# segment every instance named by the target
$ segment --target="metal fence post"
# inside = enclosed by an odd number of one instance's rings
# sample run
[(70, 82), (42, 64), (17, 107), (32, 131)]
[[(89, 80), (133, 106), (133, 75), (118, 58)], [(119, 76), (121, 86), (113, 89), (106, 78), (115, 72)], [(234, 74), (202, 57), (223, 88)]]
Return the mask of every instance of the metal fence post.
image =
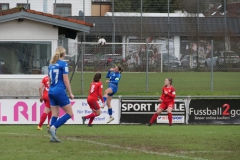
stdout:
[[(83, 96), (84, 93), (84, 84), (83, 69), (84, 65), (83, 62), (84, 64), (85, 50), (85, 44), (86, 43), (82, 44), (82, 73), (81, 73), (82, 75), (81, 84), (82, 85), (81, 89), (82, 87), (81, 92)], [(84, 13), (83, 17), (83, 21), (85, 21), (85, 0), (83, 0), (83, 15)], [(83, 32), (83, 42), (85, 42), (86, 36), (85, 32)]]
[(115, 20), (114, 13), (114, 9), (115, 5), (114, 7), (115, 3), (114, 0), (112, 0), (112, 28), (113, 26), (112, 30), (113, 28), (112, 33), (112, 44), (113, 42), (112, 47), (112, 54), (115, 54)]
[(161, 74), (163, 71), (163, 54), (161, 52)]
[(169, 47), (170, 49), (169, 44), (169, 35), (170, 33), (169, 34), (170, 30), (169, 27), (170, 29), (169, 19), (170, 5), (169, 7), (170, 3), (169, 5), (169, 0), (168, 1), (168, 61), (167, 68), (167, 72), (169, 72)]
[(141, 4), (140, 15), (140, 19), (141, 23), (140, 21), (141, 25), (140, 23), (141, 27), (140, 26), (141, 29), (140, 30), (141, 34), (140, 32), (141, 43), (142, 41), (142, 0), (141, 0)]
[(84, 55), (83, 48), (83, 44), (81, 41), (81, 54), (82, 52), (81, 56), (82, 60), (81, 58), (81, 93), (83, 96), (84, 88), (84, 79), (83, 81), (84, 76), (83, 71), (84, 63), (83, 65), (84, 59)]
[(213, 91), (213, 40), (211, 40), (212, 49), (211, 54), (211, 91)]
[(148, 59), (149, 61), (148, 56), (149, 47), (148, 44), (148, 38), (146, 41), (147, 48), (146, 49), (146, 90), (148, 93)]

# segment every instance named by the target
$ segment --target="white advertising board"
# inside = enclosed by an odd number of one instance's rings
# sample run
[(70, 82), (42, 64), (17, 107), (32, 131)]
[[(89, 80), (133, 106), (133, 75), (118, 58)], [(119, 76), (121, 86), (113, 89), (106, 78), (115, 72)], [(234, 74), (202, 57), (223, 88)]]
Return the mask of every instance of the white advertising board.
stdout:
[[(0, 124), (38, 124), (45, 107), (45, 103), (40, 103), (38, 99), (1, 99), (0, 102)], [(73, 108), (74, 116), (65, 123), (67, 124), (82, 124), (82, 116), (90, 114), (92, 111), (88, 105), (87, 100), (85, 99), (74, 99), (76, 100), (71, 100), (72, 108)], [(119, 100), (117, 99), (112, 99), (111, 105), (112, 105), (113, 110), (113, 114), (114, 120), (109, 124), (119, 124), (120, 118)], [(107, 105), (104, 109), (101, 109), (101, 115), (100, 115), (94, 119), (93, 124), (106, 124), (109, 118)], [(63, 114), (64, 116), (64, 111), (60, 108), (60, 118)], [(47, 120), (46, 120), (44, 124), (47, 124)], [(86, 124), (89, 123), (87, 119)]]

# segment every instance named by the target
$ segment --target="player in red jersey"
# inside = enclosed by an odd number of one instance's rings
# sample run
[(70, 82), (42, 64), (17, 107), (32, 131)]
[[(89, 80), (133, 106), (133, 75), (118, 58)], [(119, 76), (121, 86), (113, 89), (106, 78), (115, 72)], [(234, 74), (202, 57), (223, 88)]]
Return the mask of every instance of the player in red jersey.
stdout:
[(37, 128), (37, 130), (42, 130), (42, 126), (48, 116), (48, 127), (49, 129), (49, 124), (52, 114), (50, 106), (50, 102), (48, 97), (49, 85), (49, 77), (47, 76), (45, 76), (42, 80), (39, 87), (40, 102), (42, 103), (44, 101), (46, 108), (45, 106), (44, 112), (41, 116), (39, 124)]
[(86, 116), (82, 116), (83, 124), (85, 124), (86, 119), (90, 118), (88, 125), (90, 127), (92, 127), (92, 123), (95, 117), (99, 116), (100, 114), (100, 107), (98, 103), (98, 98), (100, 98), (103, 104), (104, 100), (103, 102), (102, 92), (103, 86), (100, 80), (101, 78), (101, 73), (96, 73), (93, 78), (93, 82), (91, 83), (89, 91), (89, 95), (87, 99), (87, 101), (89, 105), (92, 110), (92, 113)]
[(158, 115), (160, 115), (162, 111), (167, 110), (168, 115), (169, 125), (172, 126), (172, 111), (174, 107), (174, 100), (176, 96), (176, 93), (174, 87), (172, 85), (172, 78), (169, 78), (165, 79), (165, 84), (163, 88), (162, 89), (162, 94), (159, 100), (161, 103), (158, 108), (156, 112), (152, 117), (149, 123), (147, 123), (147, 126), (151, 126), (155, 121), (157, 119)]

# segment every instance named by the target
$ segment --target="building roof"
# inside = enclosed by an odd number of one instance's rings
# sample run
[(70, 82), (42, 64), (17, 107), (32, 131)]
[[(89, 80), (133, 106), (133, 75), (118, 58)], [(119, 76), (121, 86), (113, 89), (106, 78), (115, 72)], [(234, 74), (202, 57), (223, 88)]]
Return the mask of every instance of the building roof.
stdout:
[[(168, 36), (168, 30), (171, 36), (197, 36), (197, 17), (173, 17), (169, 18), (169, 27), (168, 24), (168, 17), (142, 17), (142, 30), (143, 36)], [(115, 36), (140, 36), (141, 24), (141, 19), (138, 17), (114, 17), (115, 25)], [(199, 36), (217, 36), (224, 35), (224, 18), (218, 17), (210, 17), (206, 18), (201, 16), (199, 19)], [(90, 17), (85, 17), (86, 21), (90, 22), (95, 23), (95, 27), (92, 27), (88, 35), (101, 36), (111, 36), (113, 31), (112, 26), (113, 26), (112, 17), (107, 16), (99, 17), (100, 16), (95, 17), (89, 16)], [(233, 36), (240, 36), (240, 19), (236, 18), (227, 18), (226, 23), (226, 32), (229, 36), (230, 33)], [(72, 18), (82, 19), (82, 17), (76, 16)]]
[(33, 10), (29, 10), (22, 7), (17, 7), (12, 9), (0, 11), (0, 23), (1, 23), (13, 20), (22, 20), (27, 19), (44, 23), (53, 25), (64, 29), (64, 28), (72, 30), (78, 32), (88, 32), (90, 31), (90, 27), (94, 27), (94, 23), (90, 23), (83, 21), (71, 18), (59, 16), (60, 15), (54, 15), (37, 11)]
[[(206, 17), (223, 17), (225, 16), (224, 9), (224, 5), (220, 4), (216, 4), (207, 11), (203, 13)], [(226, 17), (240, 17), (240, 3), (231, 3), (226, 5)]]

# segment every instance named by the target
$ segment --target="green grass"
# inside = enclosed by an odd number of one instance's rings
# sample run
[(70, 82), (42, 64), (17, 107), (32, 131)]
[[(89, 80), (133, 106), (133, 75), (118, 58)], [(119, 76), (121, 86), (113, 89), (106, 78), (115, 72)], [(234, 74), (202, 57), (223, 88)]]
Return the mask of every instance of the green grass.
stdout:
[[(154, 72), (148, 73), (148, 91), (147, 88), (146, 77), (146, 73), (139, 73), (123, 72), (121, 80), (119, 84), (119, 89), (116, 95), (146, 95), (159, 96), (161, 93), (161, 89), (163, 85), (165, 78), (169, 77), (173, 78), (173, 85), (177, 92), (177, 96), (190, 96), (188, 95), (195, 96), (221, 96), (236, 95), (240, 95), (240, 76), (239, 72), (215, 72), (213, 76), (214, 77), (213, 86), (213, 91), (211, 91), (211, 76), (209, 72), (163, 72), (165, 73)], [(88, 93), (89, 86), (95, 73), (93, 72), (91, 73), (87, 72), (83, 74), (83, 89), (81, 86), (81, 73), (74, 73), (73, 79), (71, 83), (74, 95), (78, 95), (87, 95)], [(102, 81), (104, 85), (105, 90), (107, 86), (105, 83), (106, 77), (106, 72), (102, 72)], [(71, 73), (69, 76), (71, 77)]]
[(43, 160), (41, 159), (62, 160), (77, 160), (81, 159), (88, 160), (106, 160), (110, 159), (125, 160), (147, 160), (157, 159), (166, 160), (170, 159), (174, 160), (189, 159), (204, 159), (223, 160), (228, 159), (235, 160), (239, 159), (240, 153), (240, 131), (238, 125), (174, 125), (170, 127), (167, 125), (154, 125), (150, 127), (143, 125), (95, 125), (92, 127), (88, 127), (81, 125), (65, 125), (58, 129), (57, 137), (63, 141), (62, 143), (53, 143), (49, 142), (49, 136), (46, 131), (46, 126), (43, 126), (44, 130), (40, 131), (36, 130), (37, 125), (1, 125), (0, 140), (0, 155), (1, 159), (16, 160), (16, 159)]

